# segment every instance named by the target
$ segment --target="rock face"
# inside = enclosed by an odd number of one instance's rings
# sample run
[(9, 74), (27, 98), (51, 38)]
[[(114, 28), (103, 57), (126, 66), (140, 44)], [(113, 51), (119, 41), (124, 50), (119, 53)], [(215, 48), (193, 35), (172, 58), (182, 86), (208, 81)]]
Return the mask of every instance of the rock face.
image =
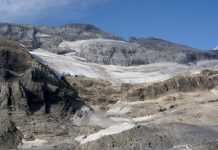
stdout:
[(172, 43), (158, 39), (152, 39), (140, 39), (130, 40), (132, 43), (121, 41), (113, 40), (97, 39), (85, 40), (73, 42), (64, 42), (60, 44), (60, 47), (67, 50), (68, 52), (72, 52), (76, 55), (86, 59), (87, 62), (89, 62), (107, 65), (133, 66), (153, 63), (170, 62), (184, 64), (192, 63), (200, 60), (217, 59), (218, 55), (215, 53), (210, 52), (202, 51), (192, 48)]
[(218, 57), (218, 55), (215, 53), (208, 51), (201, 51), (197, 49), (192, 48), (184, 45), (175, 44), (171, 42), (170, 42), (155, 38), (138, 38), (140, 39), (134, 38), (130, 38), (129, 42), (130, 41), (132, 43), (136, 43), (147, 49), (149, 49), (151, 52), (148, 58), (150, 63), (159, 62), (175, 62), (179, 63), (186, 64), (190, 62), (193, 62), (201, 60), (210, 59), (217, 59)]
[(0, 38), (0, 90), (0, 110), (7, 110), (11, 114), (16, 113), (26, 114), (30, 115), (38, 112), (45, 113), (53, 113), (59, 115), (65, 115), (68, 113), (72, 113), (84, 105), (80, 100), (73, 88), (65, 82), (57, 77), (49, 68), (41, 64), (34, 60), (30, 54), (24, 48), (13, 42), (2, 38)]
[(66, 80), (72, 85), (79, 94), (83, 101), (93, 104), (100, 104), (104, 103), (106, 104), (110, 103), (114, 103), (118, 101), (137, 101), (141, 100), (142, 101), (159, 97), (170, 93), (177, 92), (190, 92), (198, 90), (209, 90), (217, 86), (218, 86), (218, 72), (208, 71), (204, 71), (196, 75), (190, 74), (192, 75), (179, 75), (167, 80), (151, 84), (142, 84), (138, 85), (126, 84), (116, 84), (102, 80), (91, 79), (83, 77), (67, 77)]
[(6, 150), (12, 148), (16, 148), (20, 143), (22, 139), (22, 135), (20, 131), (16, 128), (15, 124), (8, 119), (4, 118), (3, 119), (1, 115), (0, 126), (0, 149), (2, 149)]
[(10, 39), (18, 42), (26, 46), (26, 48), (31, 50), (32, 49), (42, 48), (50, 51), (57, 52), (62, 51), (56, 47), (63, 41), (74, 41), (86, 39), (102, 38), (109, 39), (122, 39), (120, 38), (112, 35), (108, 33), (104, 32), (92, 25), (84, 24), (75, 24), (62, 26), (58, 27), (38, 26), (24, 25), (8, 24), (4, 23), (0, 24), (0, 35), (6, 37)]
[(127, 98), (132, 99), (138, 99), (136, 98), (143, 100), (155, 98), (165, 94), (168, 94), (174, 92), (189, 92), (197, 90), (209, 90), (217, 86), (218, 84), (218, 76), (217, 72), (205, 71), (202, 72), (202, 73), (195, 75), (182, 75), (176, 76), (172, 78), (165, 81), (164, 81), (149, 85), (139, 86), (135, 88), (130, 89), (128, 92), (124, 97)]
[(125, 92), (122, 88), (120, 84), (114, 85), (111, 82), (107, 81), (94, 79), (83, 77), (67, 77), (66, 80), (73, 86), (80, 96), (82, 100), (86, 102), (94, 105), (103, 104), (114, 103), (121, 99), (123, 93)]
[[(106, 65), (111, 65), (130, 66), (137, 65), (146, 64), (150, 63), (148, 58), (150, 50), (148, 49), (143, 48), (139, 45), (133, 44), (127, 42), (114, 40), (96, 39), (95, 40), (91, 39), (92, 40), (86, 40), (74, 42), (65, 42), (61, 43), (60, 47), (64, 48), (74, 53), (78, 56), (86, 59), (87, 62), (89, 62)], [(71, 55), (70, 53), (67, 55)]]

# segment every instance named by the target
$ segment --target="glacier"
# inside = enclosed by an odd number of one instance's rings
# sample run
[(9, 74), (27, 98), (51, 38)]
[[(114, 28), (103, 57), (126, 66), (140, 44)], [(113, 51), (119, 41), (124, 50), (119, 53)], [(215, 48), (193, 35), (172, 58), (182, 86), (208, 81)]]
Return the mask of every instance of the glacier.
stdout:
[(207, 69), (218, 70), (218, 60), (209, 60), (199, 61), (195, 64), (191, 64), (187, 65), (174, 63), (157, 63), (144, 65), (134, 66), (129, 66), (107, 65), (102, 65), (88, 62), (83, 58), (73, 55), (66, 54), (64, 55), (60, 55), (46, 51), (42, 49), (37, 49), (30, 52), (37, 60), (53, 69), (59, 77), (68, 75), (77, 76), (84, 76), (90, 78), (106, 80), (117, 83), (128, 83), (132, 84), (145, 83), (151, 83), (165, 80), (180, 74), (195, 74)]

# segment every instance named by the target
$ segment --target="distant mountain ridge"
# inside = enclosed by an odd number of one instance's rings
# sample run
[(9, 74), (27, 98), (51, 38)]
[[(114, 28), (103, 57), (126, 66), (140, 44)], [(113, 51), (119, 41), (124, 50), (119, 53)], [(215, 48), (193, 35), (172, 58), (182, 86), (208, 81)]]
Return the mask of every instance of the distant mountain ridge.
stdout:
[(129, 39), (129, 42), (138, 44), (145, 48), (146, 48), (152, 51), (153, 55), (150, 55), (150, 59), (152, 59), (152, 62), (160, 62), (164, 61), (171, 62), (175, 62), (183, 64), (186, 64), (190, 62), (193, 62), (201, 60), (213, 59), (217, 59), (218, 54), (213, 52), (214, 51), (205, 51), (190, 47), (185, 45), (177, 44), (171, 42), (156, 38), (135, 38), (133, 37)]
[[(0, 26), (0, 36), (2, 36), (15, 41), (25, 46), (27, 49), (32, 50), (40, 48), (47, 51), (62, 54), (74, 53), (74, 55), (84, 58), (88, 62), (107, 65), (134, 66), (155, 63), (169, 62), (176, 63), (185, 64), (192, 63), (197, 61), (204, 60), (218, 59), (218, 55), (216, 52), (206, 51), (202, 51), (187, 46), (181, 45), (155, 38), (130, 38), (129, 42), (125, 41), (120, 37), (103, 31), (95, 26), (87, 24), (73, 24), (56, 27), (43, 26), (35, 25), (18, 25), (14, 24), (2, 23)], [(68, 47), (62, 43), (67, 43), (68, 41)]]
[(56, 27), (43, 26), (35, 25), (37, 26), (29, 25), (21, 25), (5, 23), (1, 23), (3, 24), (0, 24), (0, 35), (9, 39), (12, 40), (16, 41), (26, 46), (26, 48), (31, 49), (35, 49), (39, 48), (50, 49), (57, 47), (62, 41), (74, 41), (78, 40), (91, 39), (100, 38), (109, 39), (122, 40), (121, 38), (108, 33), (102, 31), (98, 28), (92, 25), (86, 24), (72, 24)]

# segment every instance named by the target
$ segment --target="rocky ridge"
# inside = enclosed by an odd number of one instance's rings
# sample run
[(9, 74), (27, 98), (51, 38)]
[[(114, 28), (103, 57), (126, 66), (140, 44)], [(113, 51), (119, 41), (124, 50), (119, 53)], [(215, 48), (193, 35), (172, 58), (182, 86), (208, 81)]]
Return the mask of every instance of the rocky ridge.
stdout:
[(7, 38), (18, 42), (21, 44), (25, 45), (27, 49), (31, 50), (33, 49), (42, 48), (46, 50), (55, 52), (59, 52), (58, 45), (63, 41), (74, 41), (88, 39), (100, 38), (111, 39), (116, 39), (120, 40), (121, 38), (102, 31), (98, 28), (92, 25), (84, 24), (72, 24), (56, 27), (41, 26), (37, 25), (38, 26), (28, 25), (20, 25), (5, 23), (1, 23), (0, 26), (0, 35)]
[[(131, 38), (127, 43), (121, 38), (105, 32), (96, 27), (92, 25), (84, 24), (74, 24), (57, 27), (22, 25), (11, 24), (5, 23), (0, 23), (0, 36), (7, 37), (7, 38), (18, 42), (26, 47), (27, 49), (32, 50), (40, 48), (48, 51), (53, 52), (60, 54), (65, 54), (74, 51), (72, 48), (60, 47), (63, 42), (72, 42), (84, 40), (86, 41), (85, 47), (75, 54), (86, 59), (87, 62), (92, 62), (100, 64), (109, 65), (114, 65), (131, 66), (162, 62), (171, 62), (185, 64), (191, 63), (202, 60), (218, 59), (218, 54), (213, 52), (207, 51), (200, 51), (200, 50), (162, 40), (153, 38), (143, 39)], [(98, 42), (92, 41), (93, 39), (98, 40)], [(110, 40), (108, 41), (100, 41), (102, 40)]]
[(149, 55), (150, 58), (152, 63), (157, 62), (175, 62), (179, 63), (186, 64), (190, 62), (193, 62), (201, 60), (212, 59), (217, 59), (217, 53), (214, 53), (210, 51), (205, 51), (194, 48), (191, 48), (191, 47), (179, 44), (176, 44), (171, 42), (156, 38), (133, 38), (133, 37), (128, 40), (132, 43), (135, 43), (140, 45), (143, 47), (152, 51), (153, 55)]
[(66, 79), (75, 89), (79, 94), (83, 101), (92, 104), (104, 104), (115, 103), (119, 101), (137, 101), (139, 100), (144, 101), (160, 97), (161, 96), (177, 92), (188, 92), (199, 91), (210, 90), (218, 86), (218, 72), (214, 71), (205, 70), (200, 73), (196, 74), (192, 74), (178, 75), (164, 81), (148, 84), (118, 84), (107, 81), (95, 79), (92, 79), (84, 77), (66, 77)]

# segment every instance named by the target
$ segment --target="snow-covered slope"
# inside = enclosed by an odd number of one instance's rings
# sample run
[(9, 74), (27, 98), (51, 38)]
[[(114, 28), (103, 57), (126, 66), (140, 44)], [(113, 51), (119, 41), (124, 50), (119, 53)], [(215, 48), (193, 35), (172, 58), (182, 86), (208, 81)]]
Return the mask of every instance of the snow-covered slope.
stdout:
[(75, 42), (71, 42), (67, 41), (63, 42), (59, 45), (59, 48), (64, 49), (67, 51), (72, 51), (72, 53), (67, 54), (70, 55), (76, 55), (84, 58), (89, 62), (100, 64), (111, 65), (132, 66), (144, 64), (148, 64), (149, 62), (147, 57), (149, 54), (148, 55), (149, 50), (146, 49), (137, 44), (133, 44), (128, 42), (116, 40), (104, 39), (90, 39), (88, 40), (80, 40)]
[(73, 52), (68, 55), (76, 55), (85, 58), (89, 62), (106, 65), (134, 66), (155, 63), (170, 62), (175, 63), (186, 64), (197, 61), (202, 60), (217, 59), (218, 57), (215, 53), (212, 53), (208, 51), (201, 51), (196, 49), (162, 40), (158, 39), (152, 40), (146, 40), (143, 42), (133, 43), (122, 41), (110, 39), (90, 39), (86, 40), (79, 40), (75, 42), (65, 41), (59, 45), (59, 49), (65, 50), (67, 52)]
[(103, 79), (119, 83), (149, 83), (167, 79), (174, 76), (179, 74), (190, 73), (194, 73), (199, 72), (206, 69), (218, 70), (218, 60), (204, 61), (200, 61), (195, 65), (185, 65), (173, 63), (160, 63), (144, 65), (137, 66), (133, 66), (125, 67), (127, 66), (104, 65), (100, 65), (95, 63), (91, 63), (87, 62), (79, 57), (72, 55), (73, 56), (65, 55), (59, 55), (45, 51), (41, 49), (36, 50), (30, 53), (40, 61), (47, 65), (54, 70), (59, 76), (68, 74), (73, 75), (78, 75), (85, 76), (91, 78)]
[(133, 44), (123, 41), (107, 39), (91, 39), (87, 40), (81, 40), (74, 42), (65, 41), (60, 44), (59, 47), (64, 48), (70, 49), (70, 50), (78, 52), (81, 52), (88, 48), (89, 49), (98, 49), (98, 47), (103, 47), (105, 51), (110, 48), (116, 47), (120, 49), (130, 49), (140, 47), (138, 44)]
[(218, 46), (217, 46), (212, 50), (218, 50)]

